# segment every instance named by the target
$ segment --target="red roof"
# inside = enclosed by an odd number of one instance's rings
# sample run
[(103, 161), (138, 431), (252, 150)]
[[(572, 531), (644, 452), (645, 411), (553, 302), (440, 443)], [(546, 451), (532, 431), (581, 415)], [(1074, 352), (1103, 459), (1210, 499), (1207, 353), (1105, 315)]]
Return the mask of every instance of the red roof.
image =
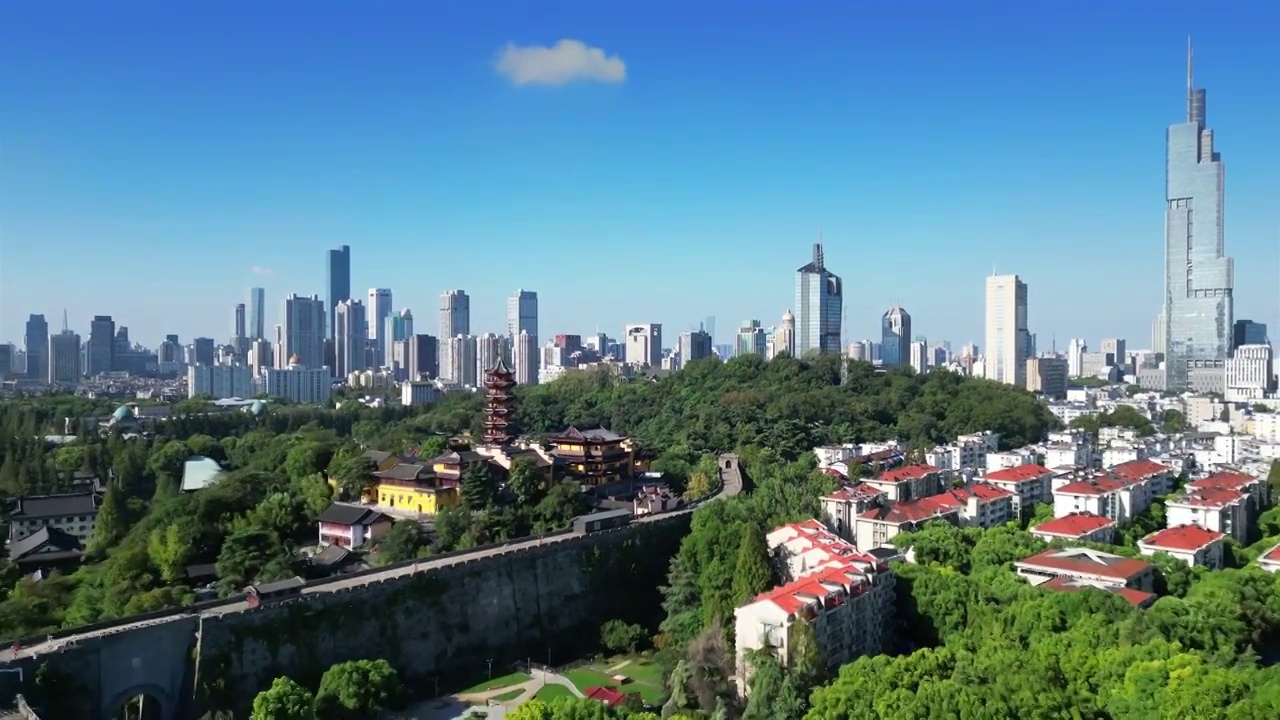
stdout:
[(617, 706), (623, 703), (624, 699), (624, 694), (614, 688), (597, 686), (595, 687), (588, 687), (584, 692), (585, 698), (596, 700), (610, 706)]
[(1036, 464), (1030, 464), (1007, 468), (988, 473), (984, 477), (985, 481), (1008, 482), (1021, 482), (1039, 478), (1053, 472), (1047, 468)]
[(903, 482), (915, 479), (921, 479), (931, 474), (939, 472), (939, 469), (931, 465), (925, 464), (915, 464), (884, 471), (881, 475), (879, 479), (884, 482)]
[(890, 506), (873, 508), (860, 514), (859, 518), (893, 524), (918, 523), (955, 512), (965, 503), (949, 493), (942, 494), (908, 501), (894, 503)]
[(1128, 484), (1117, 479), (1103, 475), (1086, 480), (1076, 481), (1062, 486), (1055, 490), (1054, 494), (1083, 495), (1099, 495), (1120, 490), (1128, 486)]
[(1149, 563), (1104, 552), (1081, 548), (1068, 548), (1047, 550), (1018, 562), (1018, 566), (1026, 566), (1048, 571), (1055, 574), (1086, 574), (1126, 581), (1147, 571), (1152, 567)]
[(825, 497), (824, 499), (840, 501), (850, 501), (862, 499), (872, 499), (884, 495), (883, 491), (862, 483), (858, 483), (851, 485), (847, 485), (840, 488), (833, 493)]
[(959, 490), (959, 492), (966, 492), (984, 502), (1013, 497), (1014, 493), (1003, 488), (981, 482), (977, 482), (965, 488)]
[(1247, 498), (1247, 494), (1234, 489), (1230, 489), (1210, 487), (1211, 488), (1196, 489), (1177, 498), (1169, 500), (1167, 504), (1186, 505), (1201, 507), (1220, 508), (1237, 503)]
[[(795, 614), (813, 603), (817, 603), (825, 607), (842, 602), (844, 594), (855, 595), (863, 592), (868, 581), (866, 575), (860, 570), (847, 563), (828, 568), (819, 572), (805, 576), (761, 594), (754, 599), (758, 602), (768, 600), (789, 615)], [(865, 558), (866, 562), (875, 563), (874, 558)]]
[(1275, 563), (1280, 563), (1280, 543), (1275, 546), (1262, 555), (1259, 559)]
[(1042, 533), (1067, 538), (1078, 539), (1105, 527), (1117, 525), (1114, 520), (1090, 513), (1073, 513), (1043, 523), (1032, 528), (1032, 533)]
[(1192, 552), (1208, 546), (1224, 537), (1223, 533), (1205, 529), (1195, 525), (1181, 525), (1159, 531), (1142, 539), (1139, 544), (1161, 549), (1165, 549), (1186, 552)]
[(1260, 483), (1259, 479), (1251, 476), (1237, 473), (1224, 472), (1213, 474), (1205, 478), (1189, 482), (1186, 487), (1196, 489), (1216, 489), (1239, 490), (1251, 484)]
[(1089, 588), (1101, 590), (1122, 596), (1133, 606), (1141, 607), (1151, 603), (1158, 597), (1154, 594), (1129, 588), (1101, 587), (1077, 581), (1070, 578), (1058, 576), (1040, 585), (1037, 587), (1062, 592), (1076, 592)]
[(1146, 459), (1126, 462), (1112, 467), (1108, 470), (1118, 478), (1123, 481), (1133, 482), (1147, 479), (1160, 474), (1171, 472), (1170, 468), (1162, 464)]

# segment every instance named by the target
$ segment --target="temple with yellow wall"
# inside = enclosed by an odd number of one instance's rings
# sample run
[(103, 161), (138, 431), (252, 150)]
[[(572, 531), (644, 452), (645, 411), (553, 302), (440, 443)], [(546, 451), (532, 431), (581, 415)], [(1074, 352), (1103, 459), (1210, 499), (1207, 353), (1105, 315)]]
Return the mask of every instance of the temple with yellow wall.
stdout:
[(583, 484), (595, 486), (632, 478), (636, 463), (632, 445), (627, 438), (603, 428), (581, 430), (571, 427), (565, 431), (548, 439), (553, 445), (552, 454), (567, 476)]

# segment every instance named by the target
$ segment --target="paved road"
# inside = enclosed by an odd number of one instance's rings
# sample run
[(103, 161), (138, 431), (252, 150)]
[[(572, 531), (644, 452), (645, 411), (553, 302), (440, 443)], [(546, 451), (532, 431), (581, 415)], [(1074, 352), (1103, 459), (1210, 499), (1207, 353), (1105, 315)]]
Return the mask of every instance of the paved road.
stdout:
[[(328, 593), (348, 589), (506, 553), (516, 550), (556, 544), (575, 538), (573, 533), (516, 542), (499, 547), (476, 550), (465, 555), (448, 557), (435, 560), (427, 559), (413, 565), (389, 569), (368, 575), (340, 576), (327, 581), (313, 583), (303, 588), (302, 594)], [(56, 651), (82, 641), (167, 623), (191, 619), (198, 616), (214, 617), (247, 610), (251, 607), (246, 602), (240, 601), (202, 609), (197, 612), (182, 613), (94, 630), (60, 638), (55, 638), (24, 647), (6, 649), (0, 652), (0, 663)], [(677, 511), (639, 517), (635, 523), (655, 522), (677, 515), (692, 513), (699, 505), (739, 494), (744, 489), (736, 455), (720, 455), (719, 462), (722, 488), (716, 496)], [(732, 467), (726, 469), (726, 462)]]

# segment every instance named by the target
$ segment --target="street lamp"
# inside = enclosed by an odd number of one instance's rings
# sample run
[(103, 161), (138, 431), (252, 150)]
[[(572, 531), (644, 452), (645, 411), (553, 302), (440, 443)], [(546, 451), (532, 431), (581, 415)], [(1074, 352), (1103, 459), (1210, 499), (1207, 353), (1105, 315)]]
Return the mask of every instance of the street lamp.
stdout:
[(490, 681), (492, 678), (492, 667), (493, 659), (491, 658), (487, 660), (488, 668), (488, 674)]

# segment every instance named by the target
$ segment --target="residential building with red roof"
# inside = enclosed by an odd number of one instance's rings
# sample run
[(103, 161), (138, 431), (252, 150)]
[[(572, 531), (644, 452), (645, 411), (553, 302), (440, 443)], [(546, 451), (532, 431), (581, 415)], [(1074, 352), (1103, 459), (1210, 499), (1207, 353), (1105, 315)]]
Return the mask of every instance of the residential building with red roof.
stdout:
[(1280, 571), (1280, 544), (1277, 544), (1257, 559), (1259, 567), (1265, 571), (1275, 573)]
[(1059, 576), (1041, 584), (1037, 587), (1058, 592), (1077, 592), (1087, 589), (1095, 589), (1119, 595), (1135, 607), (1144, 609), (1150, 607), (1159, 597), (1154, 593), (1125, 587), (1121, 587), (1085, 580), (1075, 579)]
[(1247, 541), (1251, 512), (1250, 494), (1236, 489), (1210, 486), (1201, 488), (1191, 488), (1184, 494), (1166, 501), (1166, 526), (1194, 525), (1230, 536), (1243, 543)]
[[(745, 694), (749, 680), (751, 654), (768, 647), (786, 667), (793, 661), (792, 652), (796, 623), (804, 619), (811, 623), (819, 648), (828, 666), (837, 667), (863, 655), (880, 653), (886, 649), (894, 622), (894, 579), (891, 570), (874, 556), (864, 553), (836, 536), (820, 522), (812, 520), (776, 528), (767, 535), (772, 550), (789, 558), (786, 567), (791, 576), (785, 584), (759, 595), (752, 601), (735, 609), (735, 680), (741, 693)], [(802, 562), (790, 562), (793, 553), (806, 559)]]
[(900, 502), (937, 495), (950, 482), (950, 472), (925, 464), (914, 464), (887, 470), (876, 477), (867, 479), (863, 482), (884, 493), (889, 502)]
[(962, 526), (990, 527), (1007, 522), (1014, 517), (1012, 510), (1012, 493), (996, 486), (982, 483), (976, 483), (968, 487), (948, 489), (936, 495), (903, 502), (891, 503), (874, 507), (858, 515), (855, 520), (855, 538), (858, 547), (868, 549), (889, 544), (898, 533), (914, 531), (933, 520), (944, 520)]
[(1119, 588), (1129, 588), (1148, 592), (1152, 592), (1154, 581), (1154, 566), (1147, 562), (1087, 548), (1048, 549), (1014, 564), (1018, 574), (1037, 586), (1059, 577)]
[(1158, 553), (1165, 553), (1186, 563), (1190, 566), (1202, 566), (1214, 569), (1222, 567), (1224, 550), (1224, 534), (1195, 525), (1178, 525), (1159, 531), (1139, 540), (1138, 547), (1141, 554), (1149, 556)]
[(984, 482), (1008, 491), (1013, 495), (1012, 503), (1015, 515), (1019, 517), (1033, 512), (1032, 507), (1035, 503), (1052, 502), (1051, 483), (1055, 473), (1046, 467), (1036, 464), (1028, 464), (987, 472), (983, 478)]
[(1023, 465), (1034, 464), (1037, 460), (1037, 453), (1029, 447), (1024, 447), (1008, 451), (987, 453), (986, 462), (986, 470), (995, 471), (1012, 468)]
[(1049, 542), (1061, 539), (1111, 544), (1118, 524), (1112, 519), (1089, 513), (1073, 513), (1035, 526), (1031, 530), (1032, 535)]
[(829, 526), (835, 533), (849, 541), (853, 541), (855, 529), (855, 520), (858, 515), (884, 502), (886, 497), (884, 492), (866, 483), (857, 483), (843, 486), (831, 494), (822, 498), (823, 514)]
[(1171, 469), (1159, 463), (1147, 460), (1139, 460), (1118, 465), (1102, 472), (1087, 472), (1075, 473), (1053, 481), (1054, 512), (1055, 517), (1084, 512), (1111, 518), (1123, 525), (1149, 507), (1154, 499), (1169, 492), (1172, 488), (1174, 477)]
[(1236, 472), (1218, 472), (1201, 479), (1193, 480), (1187, 484), (1187, 491), (1212, 489), (1241, 491), (1249, 495), (1253, 506), (1251, 511), (1257, 513), (1269, 506), (1271, 501), (1269, 485), (1264, 478)]

